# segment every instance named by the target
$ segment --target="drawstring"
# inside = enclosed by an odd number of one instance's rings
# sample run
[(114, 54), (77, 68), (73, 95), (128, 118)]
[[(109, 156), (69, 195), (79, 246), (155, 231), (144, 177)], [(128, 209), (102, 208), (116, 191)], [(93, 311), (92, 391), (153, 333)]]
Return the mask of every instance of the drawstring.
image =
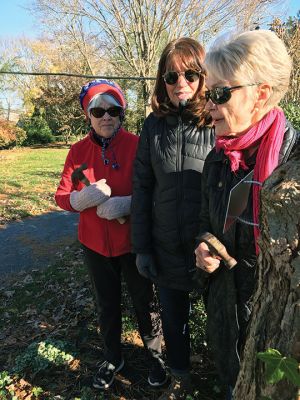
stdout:
[(120, 166), (117, 161), (115, 153), (113, 149), (114, 148), (109, 148), (109, 150), (111, 153), (111, 157), (108, 156), (108, 152), (107, 150), (111, 142), (115, 136), (116, 136), (121, 126), (120, 124), (114, 131), (111, 137), (107, 138), (99, 136), (93, 129), (93, 136), (96, 141), (101, 147), (101, 157), (105, 166), (111, 164), (112, 168), (114, 169), (118, 169), (121, 167)]

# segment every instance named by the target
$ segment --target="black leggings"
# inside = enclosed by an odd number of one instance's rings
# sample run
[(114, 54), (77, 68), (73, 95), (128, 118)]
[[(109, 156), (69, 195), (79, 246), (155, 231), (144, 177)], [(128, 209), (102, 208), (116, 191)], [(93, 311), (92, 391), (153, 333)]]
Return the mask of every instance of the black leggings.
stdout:
[(88, 269), (94, 291), (98, 313), (100, 328), (104, 343), (104, 358), (115, 365), (121, 362), (121, 332), (122, 328), (121, 309), (121, 271), (127, 285), (136, 315), (140, 334), (145, 346), (149, 351), (150, 355), (161, 354), (161, 342), (162, 340), (161, 327), (158, 310), (154, 311), (154, 290), (152, 282), (144, 278), (138, 273), (135, 261), (135, 255), (129, 253), (116, 257), (105, 257), (83, 246), (85, 262)]
[(167, 359), (170, 369), (173, 374), (184, 374), (189, 372), (190, 366), (190, 345), (189, 322), (190, 305), (189, 292), (159, 286), (158, 288), (160, 301), (162, 309), (162, 321), (163, 331), (167, 353)]

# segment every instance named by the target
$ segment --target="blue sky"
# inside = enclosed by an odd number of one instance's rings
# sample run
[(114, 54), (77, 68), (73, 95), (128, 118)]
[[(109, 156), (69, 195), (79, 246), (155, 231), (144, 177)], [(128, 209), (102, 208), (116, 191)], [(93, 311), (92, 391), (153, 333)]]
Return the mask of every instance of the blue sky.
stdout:
[(35, 20), (27, 9), (25, 8), (29, 6), (30, 2), (29, 0), (2, 0), (0, 7), (0, 38), (5, 39), (13, 37), (24, 36), (33, 37), (36, 35), (37, 31)]
[[(33, 37), (37, 35), (38, 31), (38, 26), (35, 20), (30, 13), (26, 8), (32, 2), (29, 0), (1, 0), (0, 11), (0, 38), (4, 39), (12, 37), (25, 36)], [(287, 10), (287, 15), (295, 16), (298, 10), (300, 9), (299, 0), (281, 0), (281, 5), (276, 7), (276, 9)]]

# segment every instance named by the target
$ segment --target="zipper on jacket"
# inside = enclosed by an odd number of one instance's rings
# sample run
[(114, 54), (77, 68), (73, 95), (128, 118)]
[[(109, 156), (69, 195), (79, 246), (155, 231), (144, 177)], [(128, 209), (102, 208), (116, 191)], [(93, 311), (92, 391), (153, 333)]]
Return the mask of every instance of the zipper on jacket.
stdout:
[[(108, 219), (103, 219), (103, 227), (105, 234), (106, 239), (105, 242), (107, 249), (108, 253), (109, 253), (108, 257), (113, 257), (113, 255), (111, 243), (110, 231), (109, 227), (110, 221), (106, 220)], [(106, 181), (110, 181), (109, 180), (109, 178), (111, 170), (110, 171), (111, 166), (109, 164), (107, 165), (103, 165), (103, 176), (99, 179), (106, 179)], [(102, 162), (102, 158), (100, 157), (101, 162)], [(107, 182), (108, 186), (110, 184)]]
[(177, 191), (176, 189), (177, 197), (177, 203), (180, 208), (180, 212), (177, 213), (177, 226), (179, 241), (182, 248), (183, 253), (187, 269), (190, 269), (189, 261), (190, 261), (185, 249), (184, 244), (184, 238), (182, 234), (183, 216), (181, 210), (181, 206), (183, 201), (184, 193), (183, 179), (184, 163), (184, 154), (183, 149), (185, 146), (185, 141), (184, 126), (182, 118), (183, 106), (179, 105), (178, 121), (177, 136), (177, 154), (176, 165), (178, 173), (177, 178)]

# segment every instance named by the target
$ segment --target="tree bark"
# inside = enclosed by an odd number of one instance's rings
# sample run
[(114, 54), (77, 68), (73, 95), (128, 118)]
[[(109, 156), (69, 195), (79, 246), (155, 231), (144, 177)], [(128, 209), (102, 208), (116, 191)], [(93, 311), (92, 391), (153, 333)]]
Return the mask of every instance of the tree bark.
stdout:
[(265, 396), (275, 400), (295, 400), (297, 395), (297, 388), (284, 379), (275, 385), (266, 384), (263, 363), (257, 359), (256, 354), (269, 348), (275, 348), (284, 356), (290, 356), (300, 361), (300, 337), (299, 333), (300, 321), (299, 303), (300, 291), (300, 192), (300, 148), (296, 152), (287, 163), (278, 168), (265, 183), (261, 192), (261, 234), (259, 243), (261, 251), (258, 260), (258, 281), (253, 300), (253, 312), (249, 327), (249, 334), (245, 345), (240, 372), (234, 393), (236, 399), (259, 400)]

